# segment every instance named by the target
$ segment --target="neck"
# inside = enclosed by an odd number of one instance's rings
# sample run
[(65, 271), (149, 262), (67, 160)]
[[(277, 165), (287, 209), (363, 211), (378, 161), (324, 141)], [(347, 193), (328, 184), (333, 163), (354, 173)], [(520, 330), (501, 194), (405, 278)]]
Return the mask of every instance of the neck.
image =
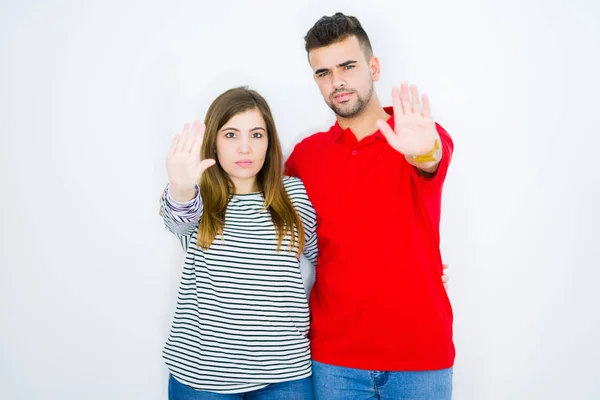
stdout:
[(371, 99), (365, 108), (360, 113), (353, 117), (347, 118), (336, 115), (338, 123), (343, 130), (350, 128), (352, 132), (359, 142), (365, 137), (375, 133), (378, 129), (376, 122), (378, 120), (386, 120), (391, 116), (386, 113), (377, 97), (376, 93), (373, 93)]
[(258, 186), (256, 181), (256, 177), (250, 179), (242, 180), (232, 179), (235, 187), (235, 194), (246, 194), (253, 193), (258, 191)]

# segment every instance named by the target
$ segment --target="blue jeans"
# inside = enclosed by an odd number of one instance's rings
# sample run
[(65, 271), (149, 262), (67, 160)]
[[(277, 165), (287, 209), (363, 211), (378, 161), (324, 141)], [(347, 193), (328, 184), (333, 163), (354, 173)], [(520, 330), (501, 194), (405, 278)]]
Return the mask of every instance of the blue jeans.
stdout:
[(168, 386), (169, 400), (272, 400), (313, 400), (313, 386), (311, 377), (279, 383), (270, 384), (264, 388), (246, 393), (230, 394), (221, 394), (202, 390), (198, 390), (183, 384), (170, 375)]
[(440, 370), (424, 371), (392, 372), (362, 370), (335, 366), (314, 361), (312, 365), (315, 400), (365, 400), (369, 399), (396, 400), (450, 400), (452, 395), (452, 378), (453, 372), (452, 368)]

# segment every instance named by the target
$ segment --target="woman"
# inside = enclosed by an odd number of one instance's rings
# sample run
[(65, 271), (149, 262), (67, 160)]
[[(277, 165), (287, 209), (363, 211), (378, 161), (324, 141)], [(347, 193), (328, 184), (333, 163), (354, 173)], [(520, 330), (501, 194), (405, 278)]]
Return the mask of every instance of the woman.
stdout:
[(166, 160), (169, 183), (162, 197), (161, 211), (166, 227), (178, 237), (186, 254), (172, 329), (162, 354), (170, 371), (169, 399), (312, 399), (311, 361), (308, 336), (309, 312), (299, 265), (299, 257), (302, 251), (314, 265), (317, 255), (316, 216), (302, 183), (298, 178), (282, 177), (282, 151), (271, 112), (264, 98), (254, 91), (236, 87), (215, 98), (207, 113), (204, 126), (197, 121), (174, 138)]

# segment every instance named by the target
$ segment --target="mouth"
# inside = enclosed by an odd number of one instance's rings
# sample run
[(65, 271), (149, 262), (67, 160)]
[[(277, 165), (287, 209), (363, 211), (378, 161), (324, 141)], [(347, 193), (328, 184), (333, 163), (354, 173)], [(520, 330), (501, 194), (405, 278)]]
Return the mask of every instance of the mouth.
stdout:
[(252, 165), (253, 163), (252, 161), (248, 160), (239, 160), (241, 161), (237, 161), (234, 163), (240, 167), (245, 168), (246, 168)]
[(334, 98), (336, 101), (341, 102), (349, 100), (353, 93), (351, 92), (343, 92), (335, 95)]

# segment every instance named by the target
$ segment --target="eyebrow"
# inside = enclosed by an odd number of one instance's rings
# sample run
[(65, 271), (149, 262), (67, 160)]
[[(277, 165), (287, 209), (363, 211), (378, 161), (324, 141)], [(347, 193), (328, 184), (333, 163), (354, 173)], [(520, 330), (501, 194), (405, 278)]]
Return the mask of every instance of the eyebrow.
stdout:
[[(354, 60), (349, 60), (347, 61), (346, 61), (337, 65), (337, 67), (344, 67), (358, 62)], [(330, 69), (326, 68), (321, 68), (317, 70), (316, 69), (315, 74), (319, 74), (323, 72), (326, 72)]]
[[(241, 132), (237, 129), (232, 127), (224, 127), (226, 128), (222, 128), (221, 131), (232, 130), (236, 132)], [(265, 131), (265, 129), (261, 127), (257, 127), (250, 129), (250, 132), (258, 130), (261, 130)]]

